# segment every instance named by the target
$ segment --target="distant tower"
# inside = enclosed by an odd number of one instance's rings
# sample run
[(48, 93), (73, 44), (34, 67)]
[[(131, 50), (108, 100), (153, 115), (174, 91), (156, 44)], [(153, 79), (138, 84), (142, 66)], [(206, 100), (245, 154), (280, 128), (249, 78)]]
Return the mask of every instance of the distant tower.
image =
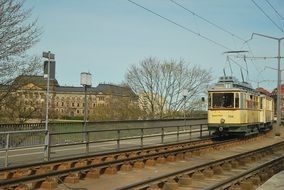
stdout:
[[(51, 61), (50, 64), (50, 80), (55, 80), (55, 68), (56, 62), (55, 61)], [(44, 61), (44, 74), (47, 74), (48, 72), (48, 61)]]

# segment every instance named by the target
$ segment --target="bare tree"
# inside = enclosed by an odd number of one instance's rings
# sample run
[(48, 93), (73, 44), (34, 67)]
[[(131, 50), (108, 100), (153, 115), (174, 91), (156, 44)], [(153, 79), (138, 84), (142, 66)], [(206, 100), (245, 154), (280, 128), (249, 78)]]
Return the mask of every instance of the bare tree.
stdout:
[(103, 105), (98, 105), (95, 109), (95, 111), (91, 114), (90, 115), (90, 120), (92, 121), (113, 120), (135, 120), (140, 119), (142, 115), (143, 117), (142, 111), (134, 100), (129, 97), (114, 97), (107, 99), (105, 104)]
[(39, 67), (39, 59), (35, 57), (31, 57), (26, 55), (26, 51), (32, 47), (39, 39), (40, 31), (36, 24), (36, 20), (31, 20), (31, 9), (25, 10), (23, 6), (24, 6), (24, 0), (0, 0), (0, 86), (1, 90), (0, 99), (0, 106), (10, 94), (12, 92), (18, 89), (19, 85), (13, 82), (17, 76), (21, 75), (32, 74), (38, 71)]
[[(162, 118), (174, 115), (182, 110), (185, 105), (186, 110), (193, 110), (197, 108), (201, 99), (200, 95), (203, 94), (207, 86), (211, 79), (211, 74), (210, 70), (202, 69), (196, 65), (191, 67), (182, 60), (176, 61), (177, 60), (163, 61), (163, 62), (155, 58), (150, 57), (142, 61), (138, 66), (134, 65), (131, 66), (126, 75), (126, 83), (133, 89), (135, 93), (140, 94), (141, 101), (140, 103), (144, 110), (148, 113), (150, 118)], [(185, 99), (186, 104), (184, 105), (184, 101), (182, 93), (186, 88), (189, 92)]]

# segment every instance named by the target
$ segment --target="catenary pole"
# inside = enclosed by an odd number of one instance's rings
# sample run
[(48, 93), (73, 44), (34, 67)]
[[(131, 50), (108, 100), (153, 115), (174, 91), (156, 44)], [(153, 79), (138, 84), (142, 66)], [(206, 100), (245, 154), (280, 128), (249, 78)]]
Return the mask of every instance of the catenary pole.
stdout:
[(277, 57), (278, 63), (277, 72), (278, 70), (277, 84), (278, 88), (277, 86), (277, 119), (275, 130), (275, 134), (276, 136), (280, 136), (280, 132), (281, 118), (281, 84), (281, 74), (280, 59), (282, 58), (280, 54), (281, 54), (281, 41), (282, 39), (283, 41), (284, 37), (280, 38), (278, 38), (270, 36), (257, 33), (253, 33), (250, 40), (252, 39), (254, 35), (260, 36), (265, 38), (274, 39), (272, 40), (277, 40), (278, 44), (278, 53)]

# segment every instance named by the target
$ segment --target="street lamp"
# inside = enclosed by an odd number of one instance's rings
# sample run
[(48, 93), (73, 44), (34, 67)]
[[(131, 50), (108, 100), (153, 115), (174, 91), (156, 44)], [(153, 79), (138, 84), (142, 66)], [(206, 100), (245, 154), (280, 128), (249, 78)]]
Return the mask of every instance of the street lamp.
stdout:
[(87, 72), (81, 72), (81, 80), (80, 78), (81, 84), (84, 88), (84, 95), (85, 93), (84, 102), (85, 102), (84, 105), (84, 142), (86, 142), (86, 153), (87, 155), (89, 151), (87, 140), (88, 142), (86, 130), (87, 124), (87, 107), (88, 109), (87, 100), (87, 88), (90, 87), (91, 87), (92, 83), (92, 77), (91, 73)]
[(181, 94), (183, 97), (183, 104), (184, 118), (184, 126), (186, 126), (186, 99), (188, 95), (188, 93), (189, 93), (187, 89), (184, 89)]
[(44, 73), (44, 78), (48, 79), (47, 80), (46, 100), (46, 104), (45, 119), (45, 138), (44, 155), (44, 160), (47, 161), (49, 160), (49, 148), (48, 143), (49, 145), (49, 140), (48, 136), (49, 136), (48, 122), (48, 118), (49, 100), (49, 94), (50, 88), (49, 90), (50, 82), (50, 62), (55, 59), (55, 54), (53, 54), (49, 51), (47, 52), (43, 52), (43, 58), (47, 58), (48, 59), (47, 68), (47, 73)]

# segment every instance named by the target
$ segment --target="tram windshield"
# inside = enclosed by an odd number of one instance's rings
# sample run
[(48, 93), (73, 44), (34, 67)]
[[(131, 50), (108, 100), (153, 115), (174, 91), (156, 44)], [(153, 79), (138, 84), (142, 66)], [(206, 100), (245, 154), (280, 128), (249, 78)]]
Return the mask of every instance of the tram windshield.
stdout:
[(213, 103), (212, 101), (213, 108), (233, 108), (234, 106), (234, 93), (213, 93)]

